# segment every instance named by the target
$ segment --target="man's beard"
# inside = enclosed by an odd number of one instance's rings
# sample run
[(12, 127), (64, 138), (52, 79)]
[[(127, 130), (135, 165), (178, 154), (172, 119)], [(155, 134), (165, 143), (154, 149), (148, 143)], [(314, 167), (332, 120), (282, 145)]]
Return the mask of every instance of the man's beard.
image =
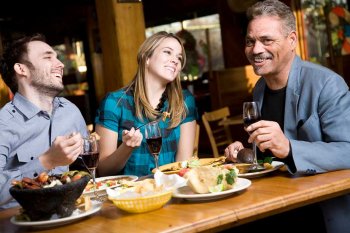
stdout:
[(64, 89), (64, 85), (61, 83), (53, 83), (51, 77), (47, 78), (45, 78), (45, 74), (39, 72), (33, 71), (31, 71), (31, 77), (33, 77), (31, 85), (39, 92), (51, 97), (55, 97), (59, 95)]

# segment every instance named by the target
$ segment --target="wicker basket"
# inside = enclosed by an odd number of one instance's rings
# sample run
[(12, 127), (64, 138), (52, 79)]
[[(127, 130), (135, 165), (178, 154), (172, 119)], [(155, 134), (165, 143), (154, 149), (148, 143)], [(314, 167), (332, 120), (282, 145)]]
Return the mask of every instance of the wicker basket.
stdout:
[(142, 213), (158, 209), (162, 207), (171, 199), (172, 195), (172, 191), (165, 191), (167, 192), (158, 193), (158, 194), (141, 197), (133, 198), (109, 198), (118, 208), (130, 213)]

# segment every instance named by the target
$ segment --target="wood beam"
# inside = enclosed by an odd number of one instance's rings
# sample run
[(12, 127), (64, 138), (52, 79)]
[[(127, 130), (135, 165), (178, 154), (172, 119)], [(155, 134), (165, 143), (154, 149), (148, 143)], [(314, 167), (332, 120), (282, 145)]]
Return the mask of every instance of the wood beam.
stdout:
[(115, 0), (95, 0), (101, 43), (103, 63), (103, 84), (105, 93), (119, 89), (129, 83), (133, 78), (136, 72), (137, 66), (136, 58), (139, 47), (145, 39), (145, 25), (142, 2), (130, 3), (120, 3)]

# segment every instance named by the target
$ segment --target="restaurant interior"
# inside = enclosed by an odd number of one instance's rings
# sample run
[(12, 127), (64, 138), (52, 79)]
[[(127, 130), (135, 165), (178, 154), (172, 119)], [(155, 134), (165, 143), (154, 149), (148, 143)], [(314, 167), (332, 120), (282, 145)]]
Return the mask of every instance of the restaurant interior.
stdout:
[[(184, 40), (188, 62), (181, 76), (183, 87), (188, 89), (194, 94), (198, 110), (198, 120), (200, 128), (198, 152), (200, 157), (213, 156), (213, 144), (208, 143), (211, 137), (205, 132), (209, 129), (203, 124), (202, 116), (205, 112), (209, 112), (225, 107), (229, 107), (229, 115), (224, 117), (240, 117), (242, 109), (242, 102), (251, 99), (251, 91), (258, 78), (252, 70), (244, 54), (244, 40), (246, 23), (245, 9), (259, 0), (219, 0), (215, 1), (209, 0), (176, 1), (162, 0), (61, 0), (53, 5), (47, 1), (39, 0), (37, 1), (9, 1), (0, 7), (0, 55), (6, 43), (20, 34), (40, 32), (46, 36), (49, 43), (59, 52), (59, 58), (65, 63), (64, 78), (65, 90), (61, 95), (66, 97), (78, 106), (88, 124), (93, 123), (96, 108), (107, 92), (119, 89), (132, 79), (136, 68), (136, 54), (139, 46), (145, 38), (160, 30), (164, 30), (175, 33)], [(349, 0), (320, 1), (300, 0), (283, 0), (294, 9), (298, 24), (299, 41), (298, 54), (304, 59), (325, 65), (342, 75), (349, 85), (350, 79), (350, 67), (346, 65), (350, 63), (350, 19), (332, 9), (337, 7), (348, 13)], [(246, 142), (247, 137), (240, 120), (236, 121), (227, 127), (232, 141), (238, 140)], [(12, 94), (0, 78), (0, 107), (12, 98)]]
[[(64, 79), (65, 90), (60, 94), (76, 104), (81, 111), (87, 124), (93, 124), (96, 109), (105, 95), (126, 85), (132, 80), (136, 69), (136, 54), (141, 43), (149, 36), (156, 32), (163, 30), (175, 33), (184, 40), (188, 62), (181, 75), (182, 87), (191, 91), (195, 98), (198, 111), (197, 145), (196, 152), (199, 158), (217, 157), (221, 155), (226, 144), (239, 139), (246, 146), (248, 135), (243, 129), (242, 118), (242, 102), (252, 99), (252, 90), (259, 77), (255, 75), (244, 54), (246, 21), (245, 10), (259, 0), (87, 0), (34, 1), (18, 0), (8, 1), (0, 6), (0, 58), (5, 44), (21, 34), (43, 33), (59, 55), (59, 59), (65, 64)], [(212, 198), (210, 193), (205, 201), (187, 199), (173, 198), (169, 207), (139, 215), (115, 210), (112, 201), (101, 204), (90, 215), (101, 212), (89, 219), (60, 227), (53, 225), (46, 231), (45, 226), (37, 232), (109, 232), (116, 230), (123, 232), (216, 232), (224, 230), (232, 233), (232, 227), (236, 227), (236, 232), (240, 232), (238, 227), (251, 222), (258, 222), (259, 230), (274, 232), (293, 232), (303, 230), (305, 221), (313, 220), (313, 231), (322, 232), (323, 228), (321, 216), (313, 214), (320, 209), (312, 210), (314, 204), (338, 196), (350, 193), (350, 170), (343, 170), (321, 174), (317, 176), (291, 176), (282, 166), (270, 171), (278, 171), (277, 176), (269, 176), (262, 172), (256, 176), (244, 176), (254, 181), (243, 188), (250, 191), (239, 190), (230, 198)], [(299, 40), (297, 51), (300, 58), (327, 66), (342, 76), (350, 86), (350, 59), (350, 0), (281, 0), (294, 10), (297, 21)], [(23, 229), (34, 232), (29, 224), (21, 228), (10, 223), (18, 209), (0, 212), (0, 232), (19, 232)], [(0, 108), (14, 96), (0, 77)], [(285, 211), (290, 213), (287, 217), (291, 219), (288, 226), (282, 226)], [(292, 211), (305, 206), (311, 206), (310, 210), (302, 213)], [(274, 217), (272, 221), (266, 221), (270, 215)], [(268, 179), (258, 179), (265, 174)], [(223, 125), (217, 122), (230, 122)]]

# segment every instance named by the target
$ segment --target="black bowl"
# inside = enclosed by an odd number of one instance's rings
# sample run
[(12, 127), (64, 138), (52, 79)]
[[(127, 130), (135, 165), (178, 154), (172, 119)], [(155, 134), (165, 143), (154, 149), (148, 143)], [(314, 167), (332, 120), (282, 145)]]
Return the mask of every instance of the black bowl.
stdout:
[(78, 180), (69, 183), (48, 188), (34, 189), (22, 189), (17, 186), (11, 187), (9, 191), (13, 197), (22, 207), (24, 211), (23, 214), (25, 214), (29, 217), (31, 221), (45, 220), (50, 219), (53, 214), (57, 214), (60, 218), (70, 216), (75, 209), (75, 204), (76, 200), (80, 197), (90, 179), (90, 176), (84, 176)]

